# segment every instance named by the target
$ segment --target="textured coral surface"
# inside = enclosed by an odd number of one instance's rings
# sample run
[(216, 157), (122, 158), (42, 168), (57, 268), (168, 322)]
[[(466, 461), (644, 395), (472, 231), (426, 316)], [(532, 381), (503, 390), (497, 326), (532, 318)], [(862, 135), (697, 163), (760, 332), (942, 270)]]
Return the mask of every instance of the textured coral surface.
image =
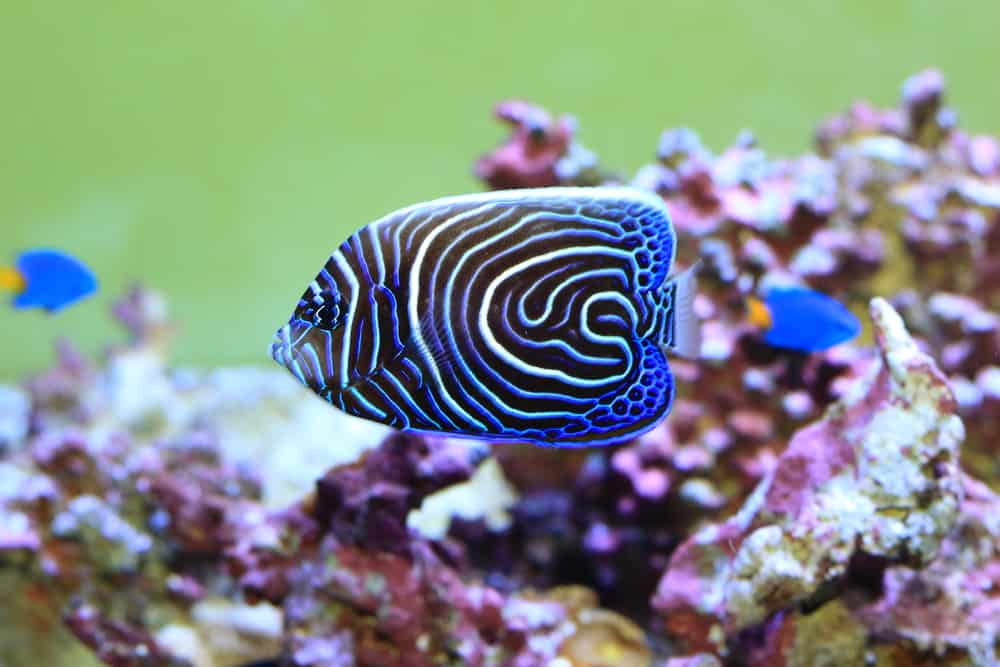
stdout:
[[(1000, 421), (1000, 142), (959, 130), (939, 73), (930, 69), (905, 81), (898, 107), (882, 110), (860, 101), (818, 126), (813, 153), (786, 160), (770, 160), (748, 132), (716, 155), (687, 127), (664, 131), (651, 162), (629, 178), (606, 168), (576, 137), (576, 121), (519, 100), (500, 103), (495, 113), (510, 129), (509, 139), (474, 163), (475, 174), (490, 188), (627, 183), (659, 193), (674, 215), (681, 267), (703, 260), (697, 306), (705, 337), (699, 362), (671, 360), (679, 390), (673, 412), (661, 426), (624, 446), (587, 450), (485, 444), (399, 433), (338, 413), (277, 369), (229, 368), (200, 371), (171, 367), (168, 354), (174, 334), (163, 296), (137, 286), (113, 309), (128, 338), (92, 360), (60, 341), (53, 367), (0, 392), (0, 665), (141, 665), (347, 667), (633, 667), (996, 665), (1000, 627)], [(745, 296), (779, 284), (805, 284), (847, 302), (867, 324), (861, 339), (817, 354), (772, 349), (746, 321)]]

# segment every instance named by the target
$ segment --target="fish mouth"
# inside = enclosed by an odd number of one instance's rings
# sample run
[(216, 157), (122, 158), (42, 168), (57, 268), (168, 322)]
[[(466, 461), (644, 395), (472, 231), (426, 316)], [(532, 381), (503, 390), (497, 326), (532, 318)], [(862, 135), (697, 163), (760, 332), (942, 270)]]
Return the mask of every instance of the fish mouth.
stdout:
[(306, 375), (316, 375), (315, 369), (311, 369), (304, 358), (298, 345), (310, 330), (309, 326), (294, 321), (290, 321), (276, 331), (269, 349), (271, 357), (280, 365), (288, 369), (303, 385), (312, 386)]
[[(304, 385), (326, 398), (357, 390), (376, 380), (383, 375), (385, 364), (380, 363), (371, 371), (364, 373), (355, 368), (349, 369), (346, 377), (339, 373), (335, 363), (329, 357), (331, 353), (328, 341), (324, 346), (316, 344), (315, 336), (308, 335), (316, 328), (312, 325), (293, 317), (290, 321), (277, 330), (269, 348), (270, 355), (274, 361), (288, 370)], [(392, 363), (403, 354), (404, 350), (400, 349), (388, 363)]]
[(274, 361), (288, 370), (304, 385), (319, 393), (331, 392), (336, 394), (358, 388), (370, 382), (381, 374), (381, 367), (368, 374), (363, 374), (353, 371), (349, 379), (337, 381), (323, 372), (323, 365), (327, 362), (317, 355), (317, 351), (307, 338), (312, 326), (294, 318), (276, 331), (269, 348), (270, 355)]

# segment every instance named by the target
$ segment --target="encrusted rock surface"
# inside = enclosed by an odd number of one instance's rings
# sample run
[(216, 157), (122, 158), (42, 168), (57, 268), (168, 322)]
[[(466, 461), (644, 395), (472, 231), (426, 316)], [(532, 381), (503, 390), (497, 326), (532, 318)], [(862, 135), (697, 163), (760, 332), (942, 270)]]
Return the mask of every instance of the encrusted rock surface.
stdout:
[[(205, 374), (169, 372), (164, 357), (169, 337), (157, 294), (136, 288), (115, 311), (133, 334), (128, 344), (111, 349), (105, 364), (92, 364), (62, 343), (56, 368), (28, 382), (32, 402), (25, 426), (0, 463), (0, 589), (12, 603), (0, 617), (0, 663), (88, 664), (217, 667), (278, 660), (289, 665), (419, 666), (444, 664), (523, 667), (553, 663), (649, 667), (652, 657), (641, 629), (623, 616), (600, 608), (595, 595), (581, 586), (507, 595), (467, 577), (463, 544), (426, 538), (416, 527), (443, 537), (450, 495), (470, 481), (489, 450), (479, 443), (399, 434), (338, 413), (300, 390), (280, 371), (230, 370)], [(284, 472), (300, 476), (304, 471), (270, 465), (278, 456), (271, 451), (254, 464), (237, 444), (264, 447), (247, 423), (262, 423), (269, 445), (287, 451), (305, 443), (335, 440), (344, 449), (302, 465), (311, 476), (294, 503), (273, 507)], [(493, 516), (503, 507), (480, 499), (480, 511), (464, 508), (466, 517)], [(14, 389), (6, 394), (15, 417), (24, 398)], [(137, 384), (149, 384), (157, 391), (141, 398), (131, 395)], [(312, 419), (299, 404), (312, 404), (324, 410)], [(323, 463), (339, 458), (351, 460), (323, 471)], [(505, 484), (493, 464), (493, 484)]]
[(881, 360), (840, 402), (831, 405), (822, 419), (796, 433), (767, 476), (733, 519), (698, 530), (675, 551), (652, 602), (670, 634), (699, 650), (714, 649), (724, 656), (728, 653), (726, 640), (810, 599), (846, 578), (853, 560), (863, 558), (923, 568), (936, 557), (942, 540), (953, 530), (963, 493), (957, 455), (964, 433), (954, 397), (945, 377), (908, 335), (898, 315), (883, 299), (872, 301), (872, 316)]

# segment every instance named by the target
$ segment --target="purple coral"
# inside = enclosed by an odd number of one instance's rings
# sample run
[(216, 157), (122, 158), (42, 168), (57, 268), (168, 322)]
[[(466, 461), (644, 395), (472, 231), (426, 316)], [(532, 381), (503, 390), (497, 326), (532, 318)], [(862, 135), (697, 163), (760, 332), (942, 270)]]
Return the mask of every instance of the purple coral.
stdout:
[(493, 189), (528, 188), (561, 185), (596, 185), (602, 180), (597, 170), (596, 156), (575, 140), (576, 122), (570, 115), (555, 119), (542, 108), (521, 100), (509, 100), (496, 105), (495, 116), (510, 126), (512, 131), (509, 140), (491, 153), (479, 158), (474, 169), (475, 175)]

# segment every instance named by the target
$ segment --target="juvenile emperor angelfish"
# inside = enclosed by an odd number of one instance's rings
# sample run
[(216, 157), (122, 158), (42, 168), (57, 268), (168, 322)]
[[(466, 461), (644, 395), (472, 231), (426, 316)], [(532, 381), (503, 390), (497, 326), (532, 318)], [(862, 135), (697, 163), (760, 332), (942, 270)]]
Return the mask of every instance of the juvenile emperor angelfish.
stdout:
[(399, 210), (360, 229), (340, 245), (308, 286), (287, 323), (279, 329), (271, 348), (272, 357), (320, 396), (347, 413), (402, 429), (476, 438), (567, 446), (610, 444), (630, 439), (654, 427), (668, 414), (674, 397), (674, 382), (664, 351), (695, 357), (701, 344), (692, 306), (695, 289), (694, 268), (669, 279), (677, 241), (664, 201), (652, 194), (627, 188), (547, 188), (503, 191), (443, 198)]

